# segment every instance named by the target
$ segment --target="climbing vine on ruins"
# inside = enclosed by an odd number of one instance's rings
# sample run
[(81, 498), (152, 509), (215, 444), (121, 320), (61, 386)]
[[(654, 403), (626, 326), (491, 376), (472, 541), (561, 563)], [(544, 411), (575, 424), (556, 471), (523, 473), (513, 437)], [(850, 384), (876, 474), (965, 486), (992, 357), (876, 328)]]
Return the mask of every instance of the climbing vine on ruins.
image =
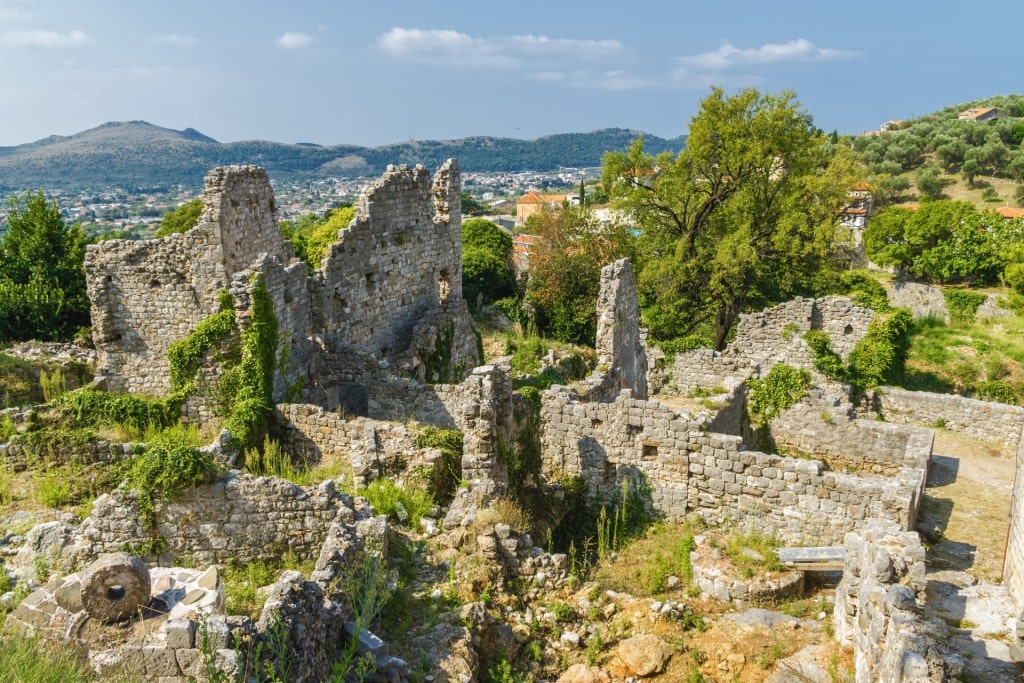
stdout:
[(147, 446), (146, 450), (131, 461), (122, 481), (124, 487), (138, 491), (137, 503), (147, 530), (156, 531), (156, 502), (171, 500), (194, 487), (211, 479), (218, 469), (211, 457), (195, 448), (189, 446), (173, 438), (157, 439)]
[(171, 344), (168, 351), (172, 392), (186, 394), (194, 390), (194, 381), (202, 357), (208, 350), (221, 341), (235, 329), (235, 320), (232, 296), (227, 292), (220, 292), (219, 297), (219, 312), (203, 320), (190, 335)]
[(831, 340), (827, 332), (820, 330), (810, 330), (803, 335), (804, 340), (812, 350), (813, 356), (813, 363), (816, 369), (829, 379), (842, 382), (849, 381), (849, 372), (846, 364), (840, 356), (831, 349)]
[(227, 422), (227, 426), (234, 439), (244, 445), (251, 446), (259, 443), (265, 431), (273, 403), (273, 384), (278, 338), (278, 323), (271, 299), (261, 274), (255, 272), (250, 278), (252, 306), (249, 325), (241, 334), (241, 359), (239, 367), (238, 388)]
[(440, 470), (433, 473), (433, 495), (439, 503), (445, 504), (451, 500), (461, 479), (461, 462), (463, 451), (463, 432), (452, 429), (446, 429), (425, 425), (416, 437), (415, 444), (416, 448), (435, 448), (441, 451), (443, 455), (443, 459), (440, 465)]
[(911, 312), (904, 308), (897, 308), (890, 312), (877, 314), (869, 325), (867, 332), (855, 346), (848, 357), (848, 364), (851, 383), (863, 387), (874, 387), (886, 383), (896, 383), (902, 374), (910, 342), (910, 336), (913, 320)]
[(765, 426), (782, 412), (792, 406), (804, 396), (811, 383), (811, 377), (807, 371), (784, 364), (776, 364), (763, 379), (748, 379), (746, 383), (749, 389), (748, 408), (757, 419), (761, 426)]

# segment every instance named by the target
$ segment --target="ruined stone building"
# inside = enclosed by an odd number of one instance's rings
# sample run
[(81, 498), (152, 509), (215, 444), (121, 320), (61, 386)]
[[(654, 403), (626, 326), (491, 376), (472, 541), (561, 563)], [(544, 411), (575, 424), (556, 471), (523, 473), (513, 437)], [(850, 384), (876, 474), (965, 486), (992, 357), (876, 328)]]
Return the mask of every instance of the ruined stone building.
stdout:
[[(734, 342), (723, 352), (700, 350), (677, 354), (672, 364), (644, 344), (632, 266), (625, 259), (603, 268), (598, 306), (597, 369), (585, 382), (542, 391), (539, 412), (540, 471), (535, 473), (544, 485), (575, 477), (597, 501), (613, 501), (625, 485), (647, 492), (652, 511), (669, 520), (695, 515), (713, 524), (726, 522), (776, 536), (789, 545), (845, 545), (848, 563), (836, 610), (837, 636), (857, 650), (858, 680), (946, 681), (947, 663), (915, 628), (917, 603), (924, 600), (924, 551), (913, 530), (931, 458), (932, 431), (904, 423), (943, 423), (994, 435), (1024, 463), (1024, 409), (886, 388), (875, 397), (890, 422), (878, 422), (854, 407), (845, 391), (816, 372), (804, 332), (822, 329), (843, 358), (865, 334), (874, 314), (844, 298), (798, 299), (741, 319)], [(470, 521), (474, 508), (508, 492), (508, 470), (500, 450), (518, 439), (531, 409), (513, 388), (507, 358), (484, 366), (461, 289), (461, 182), (457, 163), (450, 159), (432, 178), (425, 168), (392, 167), (359, 196), (355, 216), (310, 277), (280, 235), (274, 197), (266, 172), (253, 166), (217, 168), (207, 176), (201, 222), (189, 232), (151, 241), (110, 241), (90, 246), (85, 259), (100, 377), (111, 390), (164, 396), (172, 390), (167, 349), (218, 311), (224, 291), (232, 294), (236, 319), (243, 330), (251, 316), (253, 288), (262, 283), (270, 294), (279, 329), (275, 398), (286, 449), (311, 461), (331, 456), (348, 462), (357, 481), (381, 475), (394, 453), (416, 453), (413, 436), (402, 424), (409, 421), (460, 429), (465, 435), (461, 474), (468, 487), (447, 512), (446, 526)], [(746, 379), (762, 377), (778, 362), (801, 367), (815, 375), (815, 388), (758, 433), (745, 418)], [(102, 511), (82, 526), (97, 553), (137, 539), (123, 538), (131, 503), (116, 496), (97, 502)], [(336, 520), (335, 492), (304, 493), (302, 552), (313, 552)], [(1024, 478), (1019, 477), (1005, 572), (1013, 594), (1024, 608)], [(216, 561), (226, 552), (259, 558), (264, 546), (237, 548), (212, 525), (194, 537), (171, 537), (177, 551)], [(217, 412), (209, 392), (198, 391), (185, 405), (186, 416), (202, 421)], [(199, 500), (206, 517), (217, 518), (220, 501), (247, 489), (248, 481), (232, 479), (231, 490)], [(681, 408), (667, 399), (700, 391), (711, 399), (705, 407)], [(202, 365), (203, 385), (213, 386), (220, 371), (213, 356)], [(759, 449), (765, 436), (793, 458)]]

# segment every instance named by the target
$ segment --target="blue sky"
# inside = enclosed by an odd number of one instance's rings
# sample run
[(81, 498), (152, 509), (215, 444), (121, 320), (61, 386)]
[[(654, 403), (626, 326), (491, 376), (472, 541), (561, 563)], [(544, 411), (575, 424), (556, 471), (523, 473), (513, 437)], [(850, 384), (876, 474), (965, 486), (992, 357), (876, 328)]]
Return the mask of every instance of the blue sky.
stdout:
[(289, 3), (227, 0), (0, 0), (0, 146), (27, 143), (52, 134), (68, 135), (110, 121), (144, 120), (173, 129), (192, 127), (221, 141), (260, 139), (288, 142), (376, 145), (415, 139), (450, 139), (482, 134), (532, 139), (547, 134), (623, 126), (667, 137), (682, 134), (712, 84), (731, 90), (750, 85), (769, 92), (793, 89), (821, 128), (855, 134), (893, 118), (907, 118), (974, 98), (1024, 91), (1022, 23), (1024, 10), (1018, 1), (1000, 0), (976, 5), (943, 1), (780, 2), (727, 0), (621, 2), (519, 2), (293, 0)]

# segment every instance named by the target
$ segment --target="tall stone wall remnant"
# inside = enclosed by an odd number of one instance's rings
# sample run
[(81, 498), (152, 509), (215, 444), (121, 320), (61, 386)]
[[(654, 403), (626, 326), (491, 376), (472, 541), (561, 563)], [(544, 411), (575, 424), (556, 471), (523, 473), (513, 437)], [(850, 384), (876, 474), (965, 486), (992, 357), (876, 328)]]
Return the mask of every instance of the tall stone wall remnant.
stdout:
[[(147, 241), (110, 240), (88, 247), (85, 263), (98, 357), (98, 374), (111, 390), (164, 396), (172, 390), (167, 350), (219, 309), (221, 292), (232, 293), (239, 329), (244, 329), (251, 315), (253, 283), (262, 281), (272, 300), (280, 334), (275, 400), (283, 400), (298, 387), (330, 402), (352, 401), (358, 390), (337, 386), (346, 382), (313, 375), (313, 367), (338, 366), (336, 361), (316, 364), (315, 356), (358, 349), (360, 368), (367, 358), (387, 363), (405, 358), (423, 381), (459, 382), (480, 362), (468, 310), (461, 293), (461, 179), (457, 162), (449, 159), (432, 179), (425, 167), (392, 167), (360, 195), (355, 219), (340, 234), (312, 278), (280, 234), (275, 197), (266, 171), (253, 165), (214, 168), (207, 176), (199, 225), (184, 233)], [(185, 407), (186, 416), (197, 419), (209, 418), (212, 409), (195, 396)], [(209, 384), (218, 380), (217, 363), (211, 360), (201, 370)], [(332, 395), (311, 388), (311, 377), (327, 385)]]
[(638, 303), (636, 282), (629, 259), (621, 259), (602, 268), (599, 298), (597, 303), (598, 317), (596, 344), (599, 371), (604, 368), (610, 391), (615, 395), (622, 389), (628, 389), (633, 398), (647, 399), (647, 359), (639, 325), (640, 315)]

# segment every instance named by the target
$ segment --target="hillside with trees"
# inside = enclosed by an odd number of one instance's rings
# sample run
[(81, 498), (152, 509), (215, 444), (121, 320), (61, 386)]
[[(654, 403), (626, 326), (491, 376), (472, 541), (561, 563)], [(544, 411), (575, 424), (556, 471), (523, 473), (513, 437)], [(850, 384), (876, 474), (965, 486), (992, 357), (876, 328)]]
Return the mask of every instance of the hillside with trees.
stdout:
[[(957, 104), (918, 118), (890, 123), (887, 130), (853, 139), (854, 150), (870, 171), (877, 198), (884, 203), (914, 198), (911, 194), (912, 187), (919, 199), (944, 197), (967, 200), (977, 204), (991, 203), (995, 206), (1012, 201), (1024, 206), (1024, 148), (1024, 94), (993, 97)], [(957, 118), (963, 111), (996, 108), (999, 117), (985, 122)]]
[[(457, 157), (464, 171), (549, 171), (564, 167), (597, 167), (605, 150), (624, 150), (639, 133), (624, 129), (607, 129), (590, 132), (553, 135), (531, 140), (479, 136), (447, 141), (412, 141), (372, 148), (346, 145), (285, 144), (265, 141), (219, 142), (192, 129), (178, 132), (141, 121), (108, 123), (72, 136), (53, 136), (30, 144), (0, 148), (0, 193), (7, 194), (38, 188), (69, 190), (104, 187), (164, 187), (172, 185), (197, 186), (211, 167), (235, 164), (253, 164), (265, 167), (276, 180), (328, 177), (359, 177), (380, 175), (389, 164), (423, 164), (431, 169), (440, 166), (446, 158)], [(648, 145), (654, 151), (677, 150), (684, 146), (684, 138), (665, 139), (647, 136)]]

